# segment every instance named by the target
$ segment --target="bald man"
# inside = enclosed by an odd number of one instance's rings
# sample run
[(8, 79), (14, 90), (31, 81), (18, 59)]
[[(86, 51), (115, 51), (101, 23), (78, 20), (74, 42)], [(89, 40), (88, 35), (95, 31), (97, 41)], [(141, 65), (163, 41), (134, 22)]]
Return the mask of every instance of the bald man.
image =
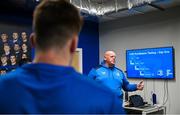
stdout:
[(142, 80), (139, 84), (130, 84), (124, 74), (122, 70), (121, 70), (116, 67), (115, 68), (115, 63), (116, 55), (114, 51), (106, 51), (104, 55), (104, 59), (102, 63), (98, 67), (94, 68), (89, 72), (88, 76), (92, 78), (98, 82), (106, 86), (111, 89), (114, 93), (116, 93), (119, 98), (122, 99), (123, 99), (123, 93), (121, 89), (125, 90), (126, 91), (130, 91), (143, 90), (144, 85)]

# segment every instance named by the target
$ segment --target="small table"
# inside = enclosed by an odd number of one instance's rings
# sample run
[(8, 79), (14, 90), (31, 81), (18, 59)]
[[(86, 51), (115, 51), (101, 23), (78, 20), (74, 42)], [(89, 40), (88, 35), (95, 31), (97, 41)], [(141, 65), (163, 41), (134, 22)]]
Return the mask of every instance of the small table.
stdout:
[(151, 114), (161, 114), (165, 115), (166, 113), (166, 107), (161, 105), (151, 105), (143, 108), (137, 107), (124, 107), (124, 108), (128, 115), (129, 114), (140, 114), (144, 115)]

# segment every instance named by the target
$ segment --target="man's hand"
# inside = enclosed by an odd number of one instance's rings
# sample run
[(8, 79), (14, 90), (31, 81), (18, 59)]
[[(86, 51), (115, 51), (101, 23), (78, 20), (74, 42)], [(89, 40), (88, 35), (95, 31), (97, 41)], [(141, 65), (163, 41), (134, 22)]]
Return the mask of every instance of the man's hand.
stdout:
[(139, 90), (143, 90), (144, 86), (144, 81), (143, 80), (141, 81), (137, 84), (137, 89)]

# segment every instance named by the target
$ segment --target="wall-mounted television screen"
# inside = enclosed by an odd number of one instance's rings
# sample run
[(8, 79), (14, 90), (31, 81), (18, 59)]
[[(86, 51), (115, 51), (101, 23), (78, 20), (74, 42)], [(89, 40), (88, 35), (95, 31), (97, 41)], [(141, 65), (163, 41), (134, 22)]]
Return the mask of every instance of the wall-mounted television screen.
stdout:
[(159, 79), (173, 79), (175, 78), (174, 55), (174, 48), (172, 47), (160, 47), (156, 48), (152, 48), (136, 49), (126, 50), (126, 65), (127, 77), (130, 78), (140, 78)]

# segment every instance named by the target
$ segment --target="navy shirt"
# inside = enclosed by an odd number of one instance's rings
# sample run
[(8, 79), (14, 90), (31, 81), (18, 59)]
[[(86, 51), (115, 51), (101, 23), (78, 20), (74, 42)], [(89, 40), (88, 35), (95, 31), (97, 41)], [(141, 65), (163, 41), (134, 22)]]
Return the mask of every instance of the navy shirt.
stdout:
[(129, 82), (122, 71), (122, 70), (119, 69), (115, 67), (110, 67), (112, 68), (107, 67), (103, 62), (101, 65), (96, 68), (94, 68), (89, 72), (88, 76), (92, 78), (98, 82), (106, 86), (110, 89), (120, 97), (124, 96), (123, 95), (123, 93), (121, 89), (124, 89), (126, 91), (133, 91), (137, 90), (137, 85), (135, 84), (130, 84)]
[(116, 113), (124, 113), (122, 106), (122, 102), (120, 102), (115, 94), (98, 84), (92, 80), (76, 72), (72, 67), (68, 67), (52, 65), (39, 63), (40, 64), (29, 64), (25, 65), (18, 69), (5, 75), (0, 77), (0, 113), (32, 113), (36, 114), (43, 113), (49, 114), (50, 113), (94, 113), (98, 114), (101, 113), (107, 114)]

